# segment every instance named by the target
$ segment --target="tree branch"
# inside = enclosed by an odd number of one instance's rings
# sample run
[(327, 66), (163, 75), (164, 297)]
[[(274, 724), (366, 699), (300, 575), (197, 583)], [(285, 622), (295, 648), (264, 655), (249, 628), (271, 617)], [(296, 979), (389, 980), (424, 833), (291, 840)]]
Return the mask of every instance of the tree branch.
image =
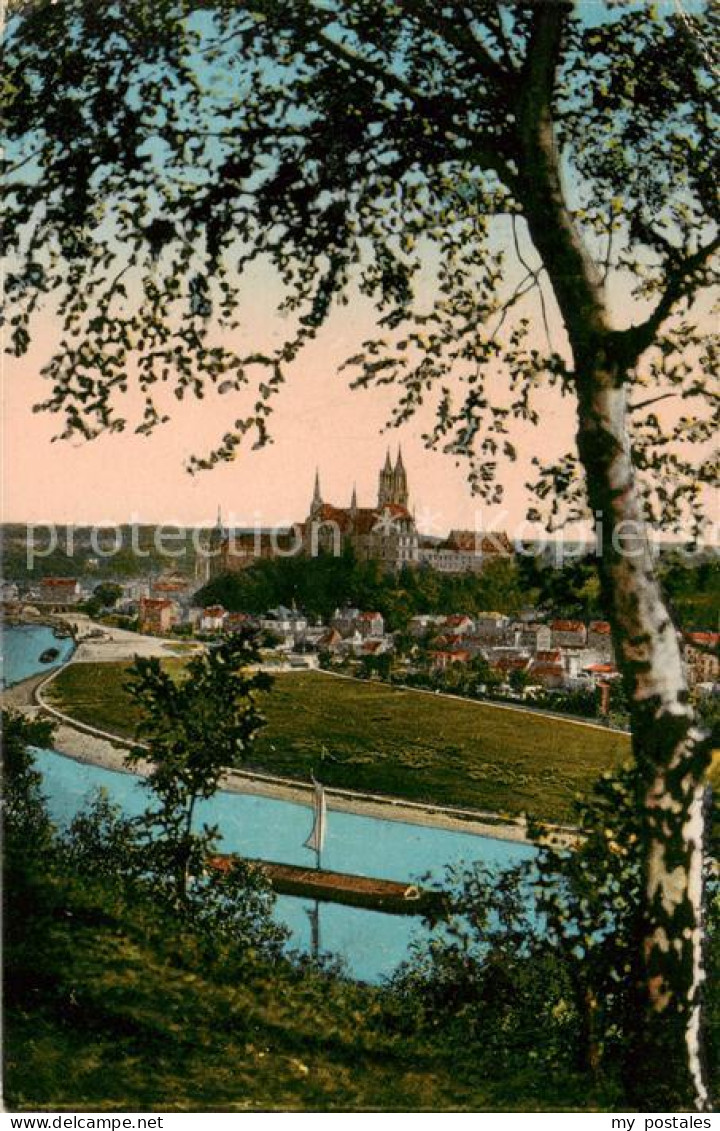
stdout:
[(424, 0), (403, 0), (403, 8), (416, 18), (422, 28), (429, 28), (448, 43), (452, 44), (461, 54), (469, 54), (481, 74), (492, 84), (500, 90), (507, 92), (511, 91), (514, 76), (492, 57), (490, 53), (477, 38), (466, 23), (467, 35), (459, 30), (457, 23), (446, 18), (436, 3), (428, 3)]
[[(418, 90), (383, 64), (375, 61), (333, 38), (325, 32), (319, 32), (317, 41), (336, 58), (353, 70), (382, 83), (386, 87), (400, 94), (414, 104), (421, 113), (441, 124), (449, 136), (465, 136), (472, 146), (472, 155), (484, 169), (496, 172), (509, 187), (514, 189), (516, 179), (499, 147), (490, 148), (476, 131), (460, 127), (448, 111), (448, 99), (445, 95), (442, 100), (434, 98)], [(458, 112), (465, 107), (458, 106)]]
[(650, 398), (644, 400), (636, 403), (628, 404), (628, 412), (632, 413), (649, 406), (667, 399), (675, 398), (678, 394), (669, 392), (664, 394)]
[(630, 365), (634, 364), (645, 349), (650, 346), (663, 322), (668, 318), (677, 302), (693, 291), (695, 274), (704, 267), (720, 248), (720, 233), (714, 239), (699, 248), (697, 252), (677, 262), (672, 270), (668, 272), (665, 289), (654, 310), (644, 322), (617, 333), (615, 337), (626, 359)]
[(553, 112), (556, 79), (568, 17), (572, 11), (572, 4), (563, 0), (555, 0), (535, 6), (517, 98), (518, 140), (522, 154), (518, 194), (531, 237), (548, 274), (571, 344), (577, 365), (589, 342), (608, 334), (609, 323), (598, 271), (573, 222), (563, 188), (555, 135)]

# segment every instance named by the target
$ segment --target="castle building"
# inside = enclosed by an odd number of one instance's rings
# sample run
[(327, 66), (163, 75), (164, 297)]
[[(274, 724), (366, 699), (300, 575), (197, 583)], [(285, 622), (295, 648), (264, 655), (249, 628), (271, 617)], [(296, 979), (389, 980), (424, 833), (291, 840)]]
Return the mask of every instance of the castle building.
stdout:
[(504, 533), (486, 534), (475, 531), (453, 530), (446, 540), (423, 538), (419, 535), (414, 517), (409, 508), (408, 479), (400, 448), (396, 460), (392, 462), (389, 450), (378, 476), (377, 502), (372, 506), (359, 506), (355, 487), (347, 507), (338, 506), (323, 497), (319, 472), (315, 476), (314, 488), (307, 517), (287, 529), (231, 531), (224, 530), (220, 513), (215, 528), (207, 534), (205, 548), (198, 561), (198, 580), (202, 582), (220, 574), (242, 570), (261, 560), (302, 554), (309, 557), (327, 554), (339, 555), (350, 548), (358, 561), (377, 561), (386, 571), (396, 571), (406, 567), (424, 567), (447, 573), (479, 572), (490, 561), (513, 556), (512, 546)]
[(318, 472), (308, 516), (302, 526), (303, 552), (311, 557), (323, 552), (338, 554), (349, 546), (360, 561), (377, 560), (389, 571), (418, 564), (419, 538), (414, 518), (408, 509), (409, 498), (407, 476), (400, 449), (394, 467), (388, 450), (384, 465), (379, 474), (377, 504), (372, 507), (358, 507), (356, 490), (353, 491), (349, 507), (339, 507), (323, 500)]

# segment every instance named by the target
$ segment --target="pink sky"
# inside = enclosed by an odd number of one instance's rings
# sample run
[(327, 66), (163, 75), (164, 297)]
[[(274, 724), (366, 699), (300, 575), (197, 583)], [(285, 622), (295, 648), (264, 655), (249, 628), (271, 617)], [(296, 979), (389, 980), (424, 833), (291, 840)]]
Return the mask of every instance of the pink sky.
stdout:
[[(218, 506), (238, 524), (274, 524), (306, 516), (316, 465), (320, 468), (324, 498), (339, 505), (347, 504), (355, 481), (361, 505), (375, 501), (377, 474), (389, 442), (393, 451), (402, 442), (411, 496), (422, 528), (439, 534), (454, 526), (514, 526), (523, 520), (527, 499), (523, 485), (529, 473), (529, 459), (537, 451), (547, 457), (550, 443), (559, 452), (572, 443), (573, 405), (548, 393), (542, 430), (525, 429), (516, 435), (523, 459), (503, 475), (507, 502), (492, 511), (470, 494), (463, 469), (449, 456), (425, 450), (420, 437), (429, 417), (382, 434), (397, 392), (389, 388), (352, 392), (337, 368), (372, 328), (365, 311), (340, 311), (294, 365), (290, 382), (278, 398), (272, 425), (273, 445), (261, 451), (242, 450), (233, 462), (192, 477), (183, 469), (188, 456), (208, 453), (239, 413), (240, 404), (231, 397), (209, 393), (205, 400), (172, 405), (173, 419), (148, 438), (126, 433), (103, 436), (93, 441), (51, 441), (63, 421), (46, 413), (33, 413), (32, 405), (47, 394), (39, 371), (53, 347), (56, 328), (48, 318), (28, 357), (6, 361), (4, 375), (4, 521), (82, 523), (125, 521), (203, 523), (214, 518)], [(285, 327), (267, 322), (264, 328), (276, 338)]]
[[(247, 407), (234, 395), (221, 396), (211, 389), (203, 401), (168, 399), (172, 420), (148, 437), (134, 435), (132, 429), (90, 441), (51, 441), (62, 426), (61, 418), (31, 411), (34, 403), (48, 396), (40, 371), (58, 342), (59, 327), (49, 314), (36, 329), (36, 339), (26, 358), (5, 360), (3, 388), (4, 521), (89, 524), (128, 522), (202, 524), (213, 522), (219, 505), (227, 522), (239, 526), (283, 524), (306, 517), (317, 465), (325, 501), (347, 506), (355, 482), (361, 506), (375, 502), (378, 472), (389, 443), (394, 454), (400, 441), (408, 474), (411, 503), (423, 532), (440, 535), (455, 527), (507, 530), (513, 537), (523, 537), (529, 494), (523, 485), (532, 477), (531, 456), (554, 457), (574, 448), (574, 399), (548, 389), (537, 397), (541, 427), (513, 426), (510, 437), (521, 455), (518, 463), (502, 466), (499, 477), (506, 490), (503, 506), (491, 508), (470, 494), (464, 469), (450, 456), (425, 450), (421, 437), (433, 418), (428, 411), (398, 430), (383, 431), (398, 392), (390, 386), (353, 392), (338, 367), (374, 332), (374, 313), (365, 299), (338, 309), (318, 336), (299, 356), (279, 397), (270, 423), (274, 443), (263, 450), (240, 449), (234, 461), (190, 477), (184, 466), (191, 455), (207, 455)], [(226, 342), (239, 350), (277, 346), (288, 334), (288, 324), (274, 315), (277, 293), (273, 281), (263, 272), (247, 284), (242, 315), (246, 328)], [(629, 301), (625, 288), (616, 288), (613, 297), (617, 323), (624, 324), (644, 314)], [(549, 308), (554, 348), (560, 348), (557, 313)], [(538, 348), (547, 349), (544, 333), (538, 328)], [(130, 406), (138, 417), (138, 398)]]

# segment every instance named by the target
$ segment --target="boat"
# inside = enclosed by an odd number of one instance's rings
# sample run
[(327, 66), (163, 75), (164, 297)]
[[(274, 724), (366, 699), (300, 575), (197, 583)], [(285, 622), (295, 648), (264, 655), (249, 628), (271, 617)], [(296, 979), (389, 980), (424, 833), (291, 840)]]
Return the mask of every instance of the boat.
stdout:
[[(421, 888), (415, 884), (334, 871), (322, 867), (322, 856), (327, 830), (327, 807), (324, 787), (313, 777), (313, 827), (303, 846), (315, 853), (315, 868), (262, 860), (252, 861), (263, 871), (275, 892), (315, 900), (315, 908), (311, 916), (313, 935), (313, 953), (319, 954), (320, 902), (338, 903), (398, 915), (427, 915), (442, 916), (445, 903), (444, 892)], [(229, 871), (234, 860), (241, 859), (231, 854), (215, 854), (209, 858), (209, 866), (220, 871)]]
[[(263, 871), (277, 893), (342, 904), (398, 915), (443, 914), (444, 902), (442, 891), (421, 888), (417, 885), (326, 870), (259, 860), (250, 860)], [(209, 866), (218, 871), (229, 871), (234, 861), (242, 858), (232, 855), (215, 854), (208, 859)]]
[(39, 657), (39, 662), (45, 664), (53, 662), (60, 656), (60, 651), (58, 648), (50, 647), (42, 652)]

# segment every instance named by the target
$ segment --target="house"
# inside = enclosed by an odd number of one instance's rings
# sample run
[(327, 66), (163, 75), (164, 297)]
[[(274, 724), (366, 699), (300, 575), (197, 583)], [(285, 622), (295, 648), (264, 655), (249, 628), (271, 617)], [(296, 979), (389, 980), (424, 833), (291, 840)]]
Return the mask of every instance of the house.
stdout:
[(143, 598), (151, 596), (150, 585), (147, 581), (133, 580), (120, 582), (123, 596), (120, 600), (135, 604)]
[(265, 631), (279, 638), (285, 647), (292, 647), (295, 638), (303, 638), (308, 626), (307, 617), (294, 609), (290, 609), (284, 606), (279, 606), (268, 611), (266, 615), (260, 618), (260, 627)]
[(317, 642), (317, 647), (319, 651), (329, 651), (336, 654), (343, 642), (343, 638), (337, 629), (332, 627), (321, 635)]
[(331, 619), (330, 623), (331, 627), (335, 629), (344, 637), (350, 636), (354, 632), (356, 620), (360, 615), (360, 610), (356, 608), (348, 607), (341, 609), (336, 609)]
[(79, 581), (74, 578), (66, 578), (48, 577), (40, 580), (37, 586), (32, 593), (33, 602), (59, 611), (78, 604), (82, 597), (82, 591)]
[(357, 654), (364, 656), (379, 656), (387, 653), (392, 650), (392, 638), (388, 637), (384, 637), (381, 639), (365, 639), (359, 641), (359, 645), (356, 649)]
[(203, 633), (214, 633), (223, 631), (227, 613), (223, 606), (219, 605), (205, 607), (199, 622), (199, 630)]
[(474, 621), (468, 615), (455, 614), (447, 617), (442, 624), (442, 628), (444, 635), (454, 637), (460, 637), (468, 635), (474, 631)]
[(509, 623), (509, 619), (506, 615), (492, 611), (487, 612), (481, 612), (475, 616), (475, 633), (478, 639), (488, 642), (494, 642), (499, 641), (504, 638), (505, 631)]
[(409, 622), (409, 632), (414, 638), (419, 639), (433, 632), (437, 626), (443, 624), (446, 619), (443, 615), (420, 614), (412, 617)]
[(373, 611), (369, 612), (363, 612), (358, 615), (355, 622), (355, 627), (363, 639), (367, 639), (371, 638), (376, 640), (384, 636), (384, 617), (378, 612)]
[(562, 663), (549, 662), (535, 658), (529, 666), (528, 673), (533, 684), (539, 685), (547, 689), (558, 689), (564, 687), (566, 680), (566, 673)]
[(495, 656), (490, 662), (491, 669), (504, 680), (507, 680), (513, 672), (527, 672), (531, 662), (530, 656), (521, 655), (513, 652), (503, 655)]
[(552, 645), (552, 631), (548, 624), (538, 623), (525, 624), (521, 622), (513, 626), (512, 634), (516, 648), (526, 650), (533, 653), (551, 650)]
[(421, 539), (419, 546), (418, 557), (421, 564), (441, 572), (450, 573), (480, 572), (488, 562), (504, 558), (509, 559), (513, 554), (513, 547), (505, 532), (487, 533), (470, 530), (452, 530), (444, 541)]
[(582, 672), (583, 678), (587, 680), (593, 687), (598, 687), (608, 683), (619, 678), (619, 673), (615, 665), (609, 662), (603, 663), (591, 663), (584, 667)]
[(331, 621), (331, 627), (335, 628), (343, 637), (348, 638), (358, 632), (363, 639), (370, 638), (376, 639), (384, 637), (384, 619), (381, 613), (374, 611), (363, 612), (356, 608), (336, 609)]
[(587, 635), (587, 648), (601, 655), (611, 658), (613, 654), (613, 647), (611, 633), (611, 627), (608, 621), (598, 620), (589, 623)]
[(450, 649), (445, 649), (433, 650), (429, 652), (429, 656), (433, 670), (445, 671), (449, 667), (453, 665), (460, 664), (464, 665), (469, 663), (472, 658), (470, 652), (465, 649), (459, 648), (454, 648)]
[(587, 629), (583, 622), (575, 620), (553, 620), (550, 625), (552, 640), (552, 647), (575, 648), (585, 648), (587, 641)]
[(686, 632), (682, 639), (683, 655), (687, 670), (689, 683), (693, 686), (703, 683), (716, 683), (720, 677), (720, 633), (712, 632)]
[(139, 628), (141, 632), (162, 634), (168, 632), (180, 619), (180, 614), (178, 606), (175, 602), (167, 598), (142, 598), (139, 603)]
[(157, 597), (178, 600), (189, 595), (190, 589), (190, 585), (188, 579), (176, 574), (165, 575), (152, 582), (151, 589), (151, 595)]

